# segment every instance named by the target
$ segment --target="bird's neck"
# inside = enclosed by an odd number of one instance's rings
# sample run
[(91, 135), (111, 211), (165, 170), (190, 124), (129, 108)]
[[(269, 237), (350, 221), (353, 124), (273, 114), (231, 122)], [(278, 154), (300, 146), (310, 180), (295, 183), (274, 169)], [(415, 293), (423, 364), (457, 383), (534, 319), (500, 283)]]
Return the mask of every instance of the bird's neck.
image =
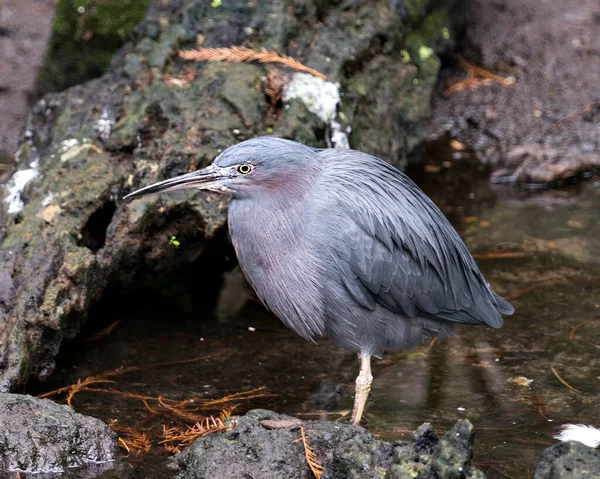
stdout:
[[(325, 327), (320, 320), (323, 302), (321, 298), (321, 286), (318, 282), (319, 265), (309, 233), (311, 213), (306, 197), (296, 198), (291, 202), (291, 195), (282, 199), (281, 196), (269, 195), (261, 198), (233, 200), (229, 210), (229, 224), (232, 241), (242, 269), (261, 300), (287, 325), (306, 338), (323, 333)], [(298, 300), (298, 292), (302, 293), (312, 300)]]

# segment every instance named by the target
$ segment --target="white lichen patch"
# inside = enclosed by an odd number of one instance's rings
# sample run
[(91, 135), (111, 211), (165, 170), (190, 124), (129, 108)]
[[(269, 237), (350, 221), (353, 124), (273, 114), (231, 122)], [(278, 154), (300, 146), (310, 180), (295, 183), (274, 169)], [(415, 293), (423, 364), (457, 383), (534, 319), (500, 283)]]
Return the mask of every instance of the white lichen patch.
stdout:
[(348, 126), (344, 129), (340, 123), (334, 120), (330, 123), (331, 131), (331, 141), (333, 145), (337, 148), (350, 148), (348, 137), (352, 127)]
[(309, 111), (318, 117), (330, 127), (331, 131), (330, 139), (333, 146), (340, 148), (349, 148), (348, 133), (336, 119), (338, 106), (341, 101), (341, 97), (338, 85), (306, 73), (298, 72), (293, 75), (291, 80), (287, 85), (283, 94), (283, 101), (288, 102), (293, 99), (297, 99), (303, 103)]
[(111, 116), (105, 107), (102, 111), (100, 118), (94, 127), (96, 131), (98, 131), (100, 137), (103, 141), (107, 141), (110, 135), (113, 124), (114, 125), (115, 121), (114, 117)]
[(55, 194), (51, 193), (49, 193), (42, 201), (42, 206), (48, 206), (56, 196)]
[(7, 212), (10, 214), (17, 214), (23, 209), (24, 204), (21, 198), (21, 195), (26, 185), (32, 180), (39, 175), (39, 160), (35, 160), (30, 164), (30, 168), (15, 172), (6, 185), (7, 193), (8, 193), (4, 200), (8, 205)]
[[(61, 151), (60, 156), (60, 160), (62, 164), (78, 156), (82, 151), (86, 151), (90, 150), (96, 153), (102, 153), (102, 150), (98, 147), (91, 143), (88, 143), (89, 139), (84, 138), (82, 144), (79, 140), (75, 139), (64, 140), (61, 144), (59, 151)], [(54, 158), (53, 154), (50, 158)]]
[(592, 426), (580, 424), (564, 424), (559, 434), (554, 437), (562, 442), (577, 441), (589, 447), (595, 448), (600, 446), (600, 430)]
[(80, 151), (80, 142), (76, 139), (72, 138), (61, 142), (59, 149), (60, 153), (60, 160), (62, 164), (77, 156)]
[(64, 152), (70, 149), (79, 145), (79, 141), (78, 140), (74, 138), (70, 138), (62, 141), (59, 147), (59, 150)]
[(337, 106), (341, 99), (338, 88), (335, 84), (306, 73), (297, 72), (293, 75), (283, 94), (283, 99), (286, 103), (292, 99), (299, 99), (310, 111), (326, 123), (330, 123), (336, 117)]

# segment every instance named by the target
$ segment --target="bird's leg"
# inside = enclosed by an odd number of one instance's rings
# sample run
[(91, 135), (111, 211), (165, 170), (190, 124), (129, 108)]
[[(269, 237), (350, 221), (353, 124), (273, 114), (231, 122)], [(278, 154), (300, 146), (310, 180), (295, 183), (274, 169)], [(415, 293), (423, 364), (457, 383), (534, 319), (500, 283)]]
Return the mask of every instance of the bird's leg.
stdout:
[(368, 396), (371, 389), (371, 385), (373, 377), (371, 373), (371, 355), (359, 355), (360, 365), (360, 371), (356, 380), (354, 405), (350, 421), (352, 425), (358, 425), (360, 422)]

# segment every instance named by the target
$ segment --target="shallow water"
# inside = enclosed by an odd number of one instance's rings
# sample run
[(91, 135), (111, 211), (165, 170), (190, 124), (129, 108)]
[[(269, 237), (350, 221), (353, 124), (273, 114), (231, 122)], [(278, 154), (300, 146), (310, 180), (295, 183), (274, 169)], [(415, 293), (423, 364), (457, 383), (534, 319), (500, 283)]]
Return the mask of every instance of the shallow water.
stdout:
[[(453, 159), (445, 148), (430, 149), (423, 164), (410, 173), (449, 216), (478, 260), (482, 271), (494, 288), (514, 304), (516, 311), (501, 330), (468, 326), (460, 328), (460, 339), (420, 347), (415, 351), (390, 354), (374, 362), (374, 383), (364, 425), (385, 440), (409, 439), (415, 427), (428, 420), (442, 433), (460, 418), (469, 418), (476, 426), (475, 463), (491, 477), (531, 477), (536, 459), (564, 423), (600, 424), (600, 270), (600, 188), (597, 177), (565, 189), (532, 194), (508, 187), (492, 188), (478, 165), (467, 156)], [(153, 368), (117, 377), (113, 388), (147, 396), (180, 399), (192, 397), (217, 397), (262, 386), (274, 396), (241, 401), (236, 412), (258, 407), (270, 408), (308, 418), (338, 419), (349, 413), (358, 363), (354, 355), (340, 350), (328, 342), (308, 343), (292, 333), (252, 299), (244, 305), (245, 293), (239, 285), (228, 290), (222, 302), (227, 309), (242, 311), (226, 321), (211, 313), (214, 298), (206, 298), (191, 285), (187, 292), (167, 295), (145, 285), (123, 297), (109, 296), (92, 312), (91, 328), (61, 354), (56, 372), (47, 384), (33, 386), (32, 392), (44, 392), (119, 367), (173, 361), (208, 355), (213, 357), (197, 362)], [(139, 401), (99, 392), (81, 392), (72, 402), (77, 411), (150, 433), (169, 420), (148, 412)], [(125, 467), (134, 477), (157, 477), (165, 455), (156, 452), (137, 459), (131, 454)], [(117, 320), (122, 320), (106, 337), (85, 341), (97, 330)]]

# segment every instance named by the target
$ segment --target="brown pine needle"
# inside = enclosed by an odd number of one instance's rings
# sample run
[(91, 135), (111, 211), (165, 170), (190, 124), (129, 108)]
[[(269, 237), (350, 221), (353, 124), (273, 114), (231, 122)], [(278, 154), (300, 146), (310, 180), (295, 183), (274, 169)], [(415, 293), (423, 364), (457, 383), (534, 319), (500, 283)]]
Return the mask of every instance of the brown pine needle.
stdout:
[(571, 329), (569, 336), (569, 341), (573, 341), (575, 335), (577, 331), (578, 330), (583, 326), (593, 321), (594, 318), (590, 318), (588, 319), (583, 321)]
[(473, 254), (473, 259), (482, 260), (507, 259), (512, 259), (521, 258), (525, 257), (525, 253), (520, 252), (498, 251), (491, 251), (493, 252), (478, 254)]
[(538, 289), (568, 283), (568, 279), (553, 279), (551, 280), (545, 281), (531, 285), (523, 289), (505, 297), (505, 299), (509, 301), (513, 301), (518, 299), (527, 294)]
[(115, 419), (109, 423), (109, 428), (118, 434), (118, 443), (128, 454), (132, 452), (137, 455), (149, 452), (152, 447), (147, 435), (128, 427), (118, 425)]
[(293, 442), (302, 441), (305, 453), (306, 462), (310, 468), (316, 479), (321, 479), (324, 467), (318, 460), (312, 448), (309, 446), (306, 434), (303, 426), (300, 427), (301, 437)]
[(458, 66), (467, 71), (467, 78), (456, 82), (454, 84), (448, 85), (444, 93), (447, 96), (457, 92), (469, 89), (475, 89), (483, 85), (487, 86), (496, 83), (506, 87), (514, 85), (515, 81), (513, 77), (505, 78), (494, 74), (480, 67), (473, 65), (461, 58), (458, 60)]
[(69, 394), (72, 400), (73, 395), (92, 384), (114, 382), (105, 379), (108, 377), (112, 377), (159, 367), (163, 367), (182, 364), (197, 362), (224, 354), (221, 352), (216, 354), (198, 357), (184, 360), (180, 360), (162, 363), (156, 363), (143, 366), (136, 366), (125, 368), (120, 368), (100, 374), (95, 376), (91, 376), (83, 380), (79, 379), (77, 383), (44, 393), (37, 396), (39, 398), (45, 398), (65, 393)]
[(192, 363), (214, 358), (224, 354), (222, 350), (221, 352), (213, 354), (181, 360), (172, 361), (161, 363), (153, 363), (142, 366), (134, 366), (126, 368), (118, 368), (114, 370), (103, 373), (98, 376), (105, 377), (111, 377), (137, 372), (143, 371), (154, 368), (165, 367), (176, 365)]
[(80, 379), (74, 384), (61, 388), (39, 395), (38, 394), (38, 398), (44, 398), (59, 394), (65, 393), (67, 394), (66, 399), (67, 404), (71, 406), (72, 400), (75, 394), (86, 388), (88, 386), (93, 384), (106, 383), (114, 383), (114, 381), (105, 379), (100, 376), (91, 376), (82, 380)]
[(93, 341), (101, 339), (107, 336), (119, 325), (122, 320), (117, 320), (95, 334), (87, 338), (83, 339), (83, 342)]
[(474, 65), (461, 58), (460, 58), (458, 62), (459, 67), (469, 72), (473, 72), (474, 76), (479, 77), (483, 79), (487, 79), (506, 87), (514, 85), (515, 81), (514, 78), (510, 77), (505, 78), (494, 74), (480, 67)]
[(593, 104), (592, 103), (584, 105), (575, 111), (567, 115), (563, 118), (557, 121), (546, 130), (546, 134), (550, 132), (552, 129), (560, 127), (562, 123), (566, 122), (571, 121), (581, 114), (592, 111), (594, 107), (600, 106), (600, 101)]
[[(200, 415), (190, 412), (186, 411), (184, 407), (178, 407), (175, 405), (170, 405), (160, 396), (156, 399), (158, 399), (158, 403), (170, 412), (176, 417), (183, 420), (191, 422), (197, 422), (203, 420), (205, 416), (204, 414)], [(197, 407), (194, 407), (194, 411), (198, 409)]]
[(326, 79), (325, 75), (315, 70), (304, 65), (291, 57), (277, 53), (273, 51), (267, 51), (264, 47), (259, 51), (244, 47), (234, 46), (227, 48), (202, 48), (185, 51), (179, 51), (179, 57), (185, 60), (200, 61), (223, 61), (229, 63), (235, 63), (257, 61), (261, 63), (279, 63), (295, 70), (306, 72), (322, 79)]
[(231, 417), (231, 416), (237, 405), (235, 405), (225, 408), (224, 408), (220, 411), (219, 416), (220, 420), (224, 422), (226, 420)]
[(569, 389), (574, 391), (575, 392), (580, 393), (580, 391), (569, 384), (561, 377), (553, 366), (551, 366), (551, 370), (555, 376), (559, 381), (559, 382), (565, 386)]
[[(198, 422), (203, 420), (207, 417), (202, 411), (213, 410), (219, 410), (223, 420), (230, 415), (237, 405), (223, 407), (223, 405), (234, 401), (242, 401), (265, 397), (278, 396), (275, 394), (259, 393), (265, 389), (264, 386), (250, 390), (236, 393), (216, 399), (193, 398), (182, 400), (176, 400), (165, 398), (161, 396), (157, 397), (145, 396), (115, 389), (106, 389), (85, 387), (86, 384), (93, 384), (92, 378), (88, 378), (82, 382), (75, 392), (86, 392), (110, 394), (133, 399), (141, 401), (144, 407), (152, 414), (176, 418), (188, 422)], [(156, 408), (150, 405), (152, 401), (163, 407)]]
[(198, 438), (204, 435), (220, 431), (228, 431), (235, 427), (235, 420), (230, 421), (226, 426), (220, 418), (215, 418), (211, 416), (188, 427), (184, 430), (178, 427), (167, 428), (163, 424), (163, 438), (158, 444), (164, 444), (167, 449), (172, 452), (180, 452), (181, 448), (188, 446)]

